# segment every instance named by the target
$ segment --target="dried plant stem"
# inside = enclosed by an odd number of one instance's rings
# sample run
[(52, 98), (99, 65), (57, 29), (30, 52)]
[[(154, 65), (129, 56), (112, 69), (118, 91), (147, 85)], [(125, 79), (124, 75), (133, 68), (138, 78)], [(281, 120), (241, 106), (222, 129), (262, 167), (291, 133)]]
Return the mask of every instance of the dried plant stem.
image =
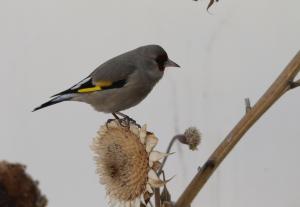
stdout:
[(209, 10), (209, 9), (214, 3), (220, 1), (218, 0), (210, 0), (210, 1), (207, 7), (207, 10)]
[(196, 175), (184, 191), (177, 201), (175, 205), (177, 207), (184, 207), (189, 206), (195, 197), (199, 192), (215, 170), (227, 155), (233, 148), (242, 137), (259, 118), (281, 97), (284, 93), (293, 88), (300, 86), (300, 80), (294, 81), (295, 77), (298, 73), (300, 69), (300, 50), (270, 87), (258, 101), (244, 116), (237, 124), (218, 147), (212, 154), (202, 168)]
[(159, 188), (155, 188), (154, 190), (155, 202), (155, 207), (161, 207), (161, 202), (160, 193), (160, 189)]
[[(170, 142), (166, 151), (167, 154), (171, 152), (170, 151), (176, 140), (183, 136), (185, 136), (180, 134), (175, 136), (174, 136)], [(169, 156), (166, 156), (163, 160), (161, 165), (160, 169), (159, 169), (157, 174), (159, 175), (157, 176), (160, 176), (162, 172), (164, 166)]]

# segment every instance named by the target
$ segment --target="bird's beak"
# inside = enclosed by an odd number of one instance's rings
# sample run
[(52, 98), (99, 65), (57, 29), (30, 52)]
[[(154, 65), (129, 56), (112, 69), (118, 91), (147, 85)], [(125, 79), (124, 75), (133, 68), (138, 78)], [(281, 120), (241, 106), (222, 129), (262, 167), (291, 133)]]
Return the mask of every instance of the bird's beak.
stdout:
[(167, 67), (180, 67), (178, 64), (169, 59), (166, 61), (164, 66)]

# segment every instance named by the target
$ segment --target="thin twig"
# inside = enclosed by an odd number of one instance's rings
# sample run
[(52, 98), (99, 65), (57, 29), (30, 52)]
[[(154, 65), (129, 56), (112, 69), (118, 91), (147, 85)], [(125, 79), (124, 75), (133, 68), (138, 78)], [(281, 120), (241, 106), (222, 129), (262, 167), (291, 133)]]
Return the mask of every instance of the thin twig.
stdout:
[[(175, 135), (170, 142), (166, 151), (166, 153), (170, 153), (170, 151), (176, 140), (177, 140), (181, 137), (185, 135), (178, 134), (180, 135)], [(166, 156), (163, 160), (161, 165), (160, 169), (159, 169), (157, 174), (158, 174), (159, 177), (162, 172), (164, 166), (167, 160), (168, 156)]]
[[(209, 9), (214, 3), (220, 1), (218, 0), (210, 0), (207, 6), (207, 12)], [(197, 1), (199, 0), (195, 0), (193, 1)]]
[(207, 12), (209, 9), (214, 3), (220, 1), (218, 0), (210, 0), (210, 1), (207, 7)]
[(294, 81), (295, 76), (297, 75), (300, 70), (300, 50), (297, 54), (287, 66), (284, 70), (264, 94), (252, 108), (237, 124), (218, 147), (212, 154), (204, 165), (202, 169), (198, 172), (190, 183), (179, 198), (176, 203), (175, 207), (185, 207), (191, 204), (193, 200), (216, 169), (241, 138), (262, 115), (286, 92), (293, 88), (300, 86), (300, 80)]

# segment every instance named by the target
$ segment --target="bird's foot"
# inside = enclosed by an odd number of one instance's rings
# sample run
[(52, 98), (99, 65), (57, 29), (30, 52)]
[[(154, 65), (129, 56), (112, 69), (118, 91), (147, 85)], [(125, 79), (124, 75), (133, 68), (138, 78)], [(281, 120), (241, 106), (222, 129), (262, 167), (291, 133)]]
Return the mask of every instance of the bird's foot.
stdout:
[[(135, 125), (140, 128), (142, 127), (135, 121), (135, 120), (124, 114), (119, 112), (115, 112), (117, 113), (112, 113), (112, 115), (116, 118), (114, 119), (108, 119), (106, 123), (106, 127), (108, 127), (109, 123), (113, 121), (117, 120), (120, 125), (120, 126), (124, 127), (129, 128), (131, 124)], [(122, 116), (122, 118), (119, 118), (119, 116)]]
[[(130, 127), (130, 124), (133, 124), (139, 127), (140, 128), (142, 127), (138, 124), (137, 123), (134, 119), (131, 118), (127, 115), (120, 112), (115, 112), (117, 113), (112, 113), (115, 118), (119, 120), (120, 125), (124, 127)], [(121, 116), (122, 117), (124, 118), (120, 119), (117, 115)]]
[(127, 116), (123, 116), (125, 117), (121, 119), (124, 124), (125, 122), (125, 126), (128, 127), (130, 127), (130, 123), (131, 124), (138, 126), (140, 128), (142, 127), (138, 124), (137, 123), (135, 120), (130, 117), (126, 115)]
[(108, 128), (110, 123), (116, 121), (118, 122), (120, 126), (128, 128), (130, 127), (130, 123), (126, 120), (124, 119), (126, 118), (119, 119), (121, 118), (117, 118), (115, 119), (108, 119), (106, 123), (106, 127)]

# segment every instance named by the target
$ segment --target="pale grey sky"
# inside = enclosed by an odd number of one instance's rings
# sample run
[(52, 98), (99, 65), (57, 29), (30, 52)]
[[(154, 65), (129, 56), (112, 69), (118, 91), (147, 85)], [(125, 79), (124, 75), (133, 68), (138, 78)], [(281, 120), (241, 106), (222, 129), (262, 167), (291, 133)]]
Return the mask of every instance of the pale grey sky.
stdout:
[[(166, 49), (171, 59), (181, 65), (181, 69), (167, 70), (163, 79), (140, 105), (125, 112), (143, 124), (147, 123), (149, 127), (161, 139), (158, 148), (163, 150), (176, 131), (182, 132), (189, 126), (197, 126), (203, 132), (203, 142), (198, 152), (189, 152), (185, 146), (176, 146), (173, 151), (178, 152), (171, 157), (167, 166), (167, 176), (177, 175), (168, 186), (175, 200), (199, 167), (233, 126), (244, 114), (244, 98), (249, 97), (254, 103), (300, 48), (300, 27), (299, 0), (276, 1), (272, 0), (258, 1), (222, 0), (211, 9), (210, 13), (206, 12), (207, 1), (177, 0), (113, 0), (90, 0), (86, 1), (68, 0), (0, 0), (0, 66), (2, 73), (0, 77), (0, 87), (2, 91), (0, 114), (0, 159), (25, 163), (34, 178), (39, 180), (42, 191), (47, 195), (51, 207), (107, 206), (104, 187), (99, 184), (91, 151), (89, 146), (99, 127), (110, 115), (95, 112), (90, 106), (80, 103), (62, 103), (35, 113), (30, 112), (34, 107), (46, 101), (48, 97), (70, 86), (83, 78), (102, 62), (125, 51), (150, 43), (160, 44)], [(300, 88), (288, 93), (266, 113), (245, 136), (213, 176), (194, 202), (193, 206), (227, 207), (280, 206), (296, 207), (300, 206), (299, 195), (300, 178), (299, 155), (299, 138)]]

